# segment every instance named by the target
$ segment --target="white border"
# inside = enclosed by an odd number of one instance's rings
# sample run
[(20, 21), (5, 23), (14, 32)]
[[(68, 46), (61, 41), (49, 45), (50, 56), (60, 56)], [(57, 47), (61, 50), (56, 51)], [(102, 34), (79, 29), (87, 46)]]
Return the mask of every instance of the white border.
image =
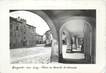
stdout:
[[(104, 71), (106, 58), (105, 47), (106, 47), (105, 44), (106, 36), (105, 38), (106, 33), (105, 35), (106, 29), (105, 31), (106, 25), (106, 10), (104, 1), (88, 1), (90, 0), (84, 1), (62, 1), (56, 1), (58, 0), (52, 1), (54, 0), (50, 1), (47, 0), (43, 1), (19, 1), (21, 0), (17, 1), (16, 0), (14, 1), (1, 1), (0, 4), (0, 34), (0, 72), (3, 73), (50, 73), (48, 72), (55, 73), (67, 73), (65, 72), (70, 73), (103, 73)], [(10, 64), (9, 49), (9, 9), (38, 9), (39, 10), (44, 9), (96, 9), (97, 13), (96, 24), (96, 64), (65, 64), (43, 64), (45, 66), (68, 66), (77, 67), (77, 69), (38, 69), (40, 70), (34, 69), (29, 69), (14, 70), (10, 67), (14, 66)], [(15, 64), (15, 66), (41, 66), (42, 64), (20, 64), (22, 65)]]

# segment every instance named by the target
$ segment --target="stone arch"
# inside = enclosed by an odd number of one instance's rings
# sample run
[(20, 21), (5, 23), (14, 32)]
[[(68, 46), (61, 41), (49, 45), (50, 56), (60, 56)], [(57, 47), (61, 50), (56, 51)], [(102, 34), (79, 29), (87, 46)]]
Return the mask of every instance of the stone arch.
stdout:
[(55, 26), (52, 21), (49, 17), (44, 11), (40, 10), (12, 10), (9, 12), (22, 11), (26, 11), (31, 12), (38, 15), (39, 16), (47, 23), (52, 32), (51, 32), (53, 36), (53, 38), (57, 40), (57, 31)]
[[(60, 55), (59, 61), (61, 62), (62, 57), (61, 59), (62, 55), (62, 42), (61, 44), (62, 37), (62, 33), (63, 29), (67, 22), (69, 22), (75, 20), (81, 20), (85, 22), (89, 28), (87, 29), (89, 30), (91, 35), (90, 38), (90, 43), (95, 43), (96, 42), (91, 39), (95, 39), (95, 34), (94, 36), (95, 32), (95, 26), (94, 22), (95, 24), (95, 19), (87, 17), (78, 16), (74, 16), (69, 18), (68, 18), (66, 22), (64, 22), (59, 31), (59, 37), (60, 35), (59, 42), (59, 57)], [(91, 55), (93, 54), (91, 53), (95, 53), (93, 49), (91, 48), (96, 48), (91, 44), (90, 45), (90, 55)], [(94, 64), (94, 55), (91, 57), (91, 61), (93, 61)], [(92, 21), (91, 22), (91, 20), (92, 20)], [(87, 28), (87, 27), (86, 26), (86, 28)], [(70, 29), (71, 29), (71, 28), (70, 27)], [(92, 59), (92, 57), (93, 57), (93, 58)], [(92, 63), (93, 62), (91, 62), (91, 63)], [(92, 51), (93, 51), (93, 52), (92, 52)]]

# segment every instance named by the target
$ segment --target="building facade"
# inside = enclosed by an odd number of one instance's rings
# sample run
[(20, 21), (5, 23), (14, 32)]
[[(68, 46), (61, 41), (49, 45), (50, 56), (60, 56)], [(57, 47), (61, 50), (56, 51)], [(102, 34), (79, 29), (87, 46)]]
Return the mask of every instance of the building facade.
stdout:
[(29, 47), (36, 46), (37, 39), (36, 41), (37, 38), (36, 29), (36, 27), (32, 26), (27, 24), (25, 19), (21, 19), (20, 17), (16, 18), (10, 17), (10, 49), (15, 48)]

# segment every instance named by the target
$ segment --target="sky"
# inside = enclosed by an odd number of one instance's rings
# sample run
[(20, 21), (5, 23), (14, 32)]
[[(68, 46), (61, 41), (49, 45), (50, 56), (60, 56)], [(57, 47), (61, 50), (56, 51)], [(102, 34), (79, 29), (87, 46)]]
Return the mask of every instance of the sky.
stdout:
[(11, 11), (10, 16), (15, 18), (20, 17), (26, 20), (27, 22), (27, 24), (31, 25), (36, 27), (36, 31), (39, 35), (43, 35), (47, 30), (51, 30), (50, 29), (48, 25), (41, 17), (36, 14), (26, 11), (14, 11), (16, 12), (12, 12)]

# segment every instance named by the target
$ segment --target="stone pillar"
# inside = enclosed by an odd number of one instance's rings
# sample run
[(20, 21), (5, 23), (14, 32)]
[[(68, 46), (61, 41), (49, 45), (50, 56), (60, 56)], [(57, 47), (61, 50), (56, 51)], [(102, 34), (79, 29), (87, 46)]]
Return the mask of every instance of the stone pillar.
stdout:
[(72, 49), (77, 49), (76, 42), (76, 37), (74, 35), (72, 38), (73, 43), (72, 44)]
[(78, 51), (79, 49), (78, 37), (76, 37), (76, 45)]
[(58, 62), (59, 57), (58, 54), (59, 56), (58, 51), (58, 44), (57, 40), (53, 38), (52, 42), (51, 55), (51, 62)]
[(67, 49), (71, 49), (71, 37), (68, 32), (67, 36), (66, 41), (67, 39)]

